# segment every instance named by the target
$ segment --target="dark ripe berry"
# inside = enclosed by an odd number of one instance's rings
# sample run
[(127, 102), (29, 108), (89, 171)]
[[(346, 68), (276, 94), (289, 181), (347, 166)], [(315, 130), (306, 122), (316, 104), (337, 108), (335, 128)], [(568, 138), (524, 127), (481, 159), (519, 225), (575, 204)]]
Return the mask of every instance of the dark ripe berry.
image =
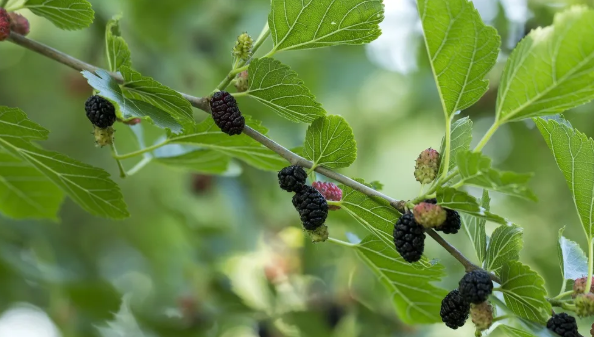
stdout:
[(290, 192), (297, 192), (301, 190), (304, 186), (307, 178), (307, 174), (303, 168), (299, 166), (294, 165), (283, 168), (278, 174), (278, 179), (280, 187), (284, 190)]
[(111, 126), (115, 123), (116, 119), (116, 113), (113, 104), (106, 99), (100, 96), (95, 95), (90, 97), (86, 102), (85, 105), (86, 114), (88, 118), (95, 126), (99, 128), (104, 129)]
[(554, 314), (548, 321), (547, 324), (547, 328), (562, 337), (576, 337), (580, 336), (575, 318), (565, 313)]
[(10, 35), (11, 25), (11, 21), (8, 13), (4, 8), (0, 8), (0, 41), (3, 41), (7, 39)]
[(425, 235), (423, 227), (416, 222), (413, 214), (409, 212), (401, 216), (396, 223), (393, 231), (395, 247), (398, 252), (407, 262), (411, 263), (416, 262), (421, 259), (424, 249), (424, 245)]
[(475, 270), (465, 274), (463, 278), (460, 280), (458, 289), (463, 299), (468, 303), (479, 304), (487, 300), (493, 289), (493, 283), (488, 273), (483, 270)]
[(242, 115), (235, 99), (232, 95), (224, 91), (217, 92), (211, 97), (210, 104), (212, 116), (217, 126), (225, 133), (229, 135), (237, 135), (241, 134), (245, 125), (245, 119)]
[(461, 228), (461, 219), (459, 214), (457, 211), (449, 209), (445, 209), (447, 214), (445, 222), (441, 225), (435, 228), (436, 230), (441, 231), (446, 234), (456, 234)]
[(303, 189), (296, 193), (292, 200), (294, 206), (299, 213), (303, 226), (307, 230), (315, 230), (324, 224), (328, 214), (328, 205), (325, 199), (315, 188), (305, 185)]
[(11, 30), (18, 34), (25, 36), (29, 34), (30, 30), (30, 28), (29, 21), (23, 16), (17, 13), (13, 12), (12, 11), (9, 15), (11, 22)]
[(469, 313), (470, 309), (470, 304), (464, 301), (460, 295), (458, 290), (453, 290), (442, 300), (440, 314), (442, 320), (448, 327), (452, 329), (456, 329), (463, 326), (468, 318)]

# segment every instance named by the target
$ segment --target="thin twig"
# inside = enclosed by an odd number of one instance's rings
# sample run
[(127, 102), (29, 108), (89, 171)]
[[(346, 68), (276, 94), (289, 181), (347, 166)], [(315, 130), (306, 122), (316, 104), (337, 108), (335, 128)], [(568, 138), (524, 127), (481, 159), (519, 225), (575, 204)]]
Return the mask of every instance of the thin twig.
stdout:
[[(18, 45), (54, 60), (78, 71), (86, 70), (92, 72), (96, 72), (99, 68), (84, 62), (62, 52), (40, 43), (15, 33), (12, 31), (8, 40)], [(317, 166), (314, 171), (354, 189), (370, 197), (374, 197), (383, 199), (387, 201), (395, 208), (402, 212), (404, 210), (403, 201), (395, 199), (334, 171), (323, 167)], [(276, 153), (293, 165), (298, 165), (307, 168), (313, 168), (313, 163), (294, 153), (257, 131), (247, 125), (242, 132)], [(466, 270), (480, 269), (455, 248), (442, 238), (435, 231), (431, 230), (427, 232), (434, 240), (442, 246), (453, 256), (465, 266)], [(210, 109), (207, 97), (196, 97), (179, 92), (183, 97), (190, 102), (193, 106), (210, 114)], [(118, 73), (109, 72), (113, 79), (119, 83), (124, 83), (123, 77)], [(492, 279), (499, 283), (497, 276), (491, 274)], [(117, 157), (122, 159), (122, 156)]]

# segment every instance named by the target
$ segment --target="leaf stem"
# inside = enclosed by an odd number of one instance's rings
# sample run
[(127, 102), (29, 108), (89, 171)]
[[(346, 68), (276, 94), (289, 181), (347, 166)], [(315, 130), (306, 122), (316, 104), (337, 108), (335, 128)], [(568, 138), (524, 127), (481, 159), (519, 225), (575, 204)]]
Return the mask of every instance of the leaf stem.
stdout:
[(254, 54), (261, 46), (267, 39), (269, 37), (271, 33), (270, 31), (268, 22), (267, 22), (264, 27), (262, 31), (254, 44), (252, 50), (252, 54)]
[(451, 144), (451, 126), (453, 115), (449, 117), (448, 117), (446, 113), (445, 124), (446, 124), (445, 137), (445, 150), (444, 148), (445, 153), (443, 167), (444, 168), (442, 173), (441, 178), (445, 178), (447, 176), (449, 169), (450, 160)]
[(557, 297), (552, 298), (552, 300), (559, 300), (563, 298), (564, 297), (571, 295), (574, 292), (572, 291), (565, 291), (567, 292), (563, 292), (556, 296)]
[(136, 156), (141, 155), (145, 153), (151, 152), (159, 148), (168, 144), (169, 140), (167, 138), (166, 140), (160, 143), (139, 150), (134, 152), (129, 153), (122, 155), (114, 155), (114, 158), (120, 160), (132, 158)]
[[(85, 70), (93, 72), (99, 69), (101, 69), (77, 59), (69, 55), (38, 42), (12, 32), (8, 40), (18, 45), (54, 60), (76, 70), (80, 71)], [(333, 180), (341, 183), (369, 197), (383, 199), (389, 202), (391, 206), (397, 209), (401, 208), (402, 201), (393, 198), (369, 187), (352, 179), (322, 166), (317, 166), (315, 171)], [(305, 168), (310, 168), (315, 167), (313, 163), (287, 149), (261, 133), (246, 125), (243, 131), (243, 133), (279, 155), (293, 165), (299, 165)], [(429, 231), (431, 236), (463, 265), (467, 268), (480, 268), (476, 266), (454, 247), (440, 237), (433, 230)], [(208, 113), (211, 111), (206, 97), (197, 97), (179, 92), (183, 97), (190, 102), (192, 106)], [(154, 150), (162, 146), (167, 145), (167, 140), (162, 143), (134, 152), (117, 156), (117, 159), (128, 159)], [(441, 183), (445, 183), (454, 177), (457, 173), (454, 169), (448, 176), (442, 179)], [(118, 73), (110, 73), (113, 79), (122, 84), (123, 78)], [(425, 194), (430, 195), (436, 191), (438, 184)], [(342, 242), (348, 246), (354, 246), (353, 244)], [(332, 242), (340, 244), (332, 239), (328, 239)], [(493, 280), (497, 280), (496, 276), (492, 275)]]
[(116, 161), (120, 173), (120, 177), (122, 178), (126, 178), (126, 173), (121, 161), (118, 157), (118, 153), (114, 143), (113, 142), (110, 146), (111, 148), (112, 156)]
[(145, 157), (138, 163), (126, 173), (129, 176), (135, 175), (137, 173), (147, 165), (153, 160), (153, 157), (152, 156), (148, 156), (146, 157)]
[(501, 321), (506, 319), (515, 318), (515, 316), (511, 315), (503, 315), (493, 318), (493, 322)]
[(495, 132), (496, 132), (500, 125), (496, 120), (493, 124), (483, 137), (477, 146), (475, 147), (474, 152), (480, 152), (491, 138)]
[(334, 238), (330, 237), (326, 240), (329, 242), (330, 242), (346, 247), (352, 248), (356, 246), (356, 244), (354, 244), (344, 241)]
[(592, 280), (594, 269), (594, 243), (592, 238), (589, 238), (588, 241), (588, 246), (589, 244), (588, 251), (589, 252), (588, 259), (589, 264), (588, 269), (588, 273), (585, 291), (587, 294), (590, 290), (592, 285)]

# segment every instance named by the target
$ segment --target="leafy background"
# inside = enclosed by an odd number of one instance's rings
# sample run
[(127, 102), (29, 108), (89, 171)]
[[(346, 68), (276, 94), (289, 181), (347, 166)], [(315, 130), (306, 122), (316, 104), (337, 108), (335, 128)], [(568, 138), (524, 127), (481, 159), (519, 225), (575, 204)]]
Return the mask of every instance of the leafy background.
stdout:
[[(107, 170), (122, 189), (132, 217), (122, 221), (110, 221), (90, 216), (67, 198), (59, 214), (60, 221), (16, 221), (0, 217), (0, 312), (0, 334), (21, 315), (46, 323), (45, 331), (34, 336), (261, 336), (391, 336), (472, 335), (471, 323), (455, 333), (442, 325), (409, 326), (397, 318), (384, 287), (357, 256), (355, 250), (328, 244), (312, 245), (302, 234), (288, 194), (277, 188), (274, 175), (234, 161), (225, 176), (198, 175), (161, 165), (151, 165), (132, 178), (121, 180), (108, 149), (95, 149), (82, 105), (91, 92), (82, 75), (14, 45), (0, 43), (0, 105), (23, 108), (29, 118), (52, 132), (43, 147)], [(278, 54), (278, 58), (295, 70), (330, 114), (343, 116), (355, 130), (358, 160), (344, 172), (350, 176), (382, 181), (386, 193), (402, 199), (415, 198), (419, 188), (412, 175), (417, 154), (427, 147), (439, 148), (443, 131), (442, 108), (423, 44), (414, 1), (387, 1), (384, 35), (369, 47), (338, 47)], [(88, 31), (60, 31), (46, 20), (29, 14), (33, 38), (89, 62), (106, 66), (104, 36), (106, 20), (122, 12), (121, 30), (132, 51), (134, 69), (172, 88), (199, 95), (208, 93), (228, 72), (234, 38), (244, 30), (256, 36), (268, 14), (270, 1), (219, 0), (132, 1), (94, 0), (95, 21)], [(555, 294), (562, 285), (556, 254), (559, 228), (567, 226), (563, 235), (585, 248), (582, 229), (563, 177), (533, 121), (505, 124), (484, 151), (498, 169), (535, 174), (530, 185), (539, 200), (538, 204), (492, 192), (491, 212), (503, 215), (524, 229), (521, 259), (546, 280), (546, 289)], [(559, 0), (554, 7), (541, 0), (520, 1), (475, 1), (484, 21), (496, 27), (502, 38), (502, 52), (493, 71), (487, 77), (492, 81), (486, 95), (462, 115), (470, 115), (474, 123), (474, 143), (487, 130), (495, 115), (495, 98), (505, 59), (518, 40), (533, 27), (552, 24), (554, 13), (582, 0)], [(238, 99), (243, 111), (266, 125), (272, 138), (290, 148), (302, 146), (308, 125), (282, 120), (273, 109), (246, 98)], [(335, 212), (328, 222), (333, 237), (344, 237), (348, 231), (362, 238), (368, 233), (344, 212)], [(589, 137), (594, 135), (590, 103), (565, 114), (569, 121)], [(440, 259), (448, 273), (439, 286), (453, 289), (463, 270), (457, 262), (448, 256)], [(132, 130), (120, 124), (116, 135), (120, 153), (136, 150)], [(447, 238), (469, 257), (476, 256), (471, 243), (464, 234)], [(444, 256), (442, 248), (429, 241), (425, 254), (430, 258)], [(145, 124), (146, 139), (157, 142), (161, 131)], [(489, 236), (497, 225), (487, 222)], [(471, 193), (481, 198), (478, 188)]]

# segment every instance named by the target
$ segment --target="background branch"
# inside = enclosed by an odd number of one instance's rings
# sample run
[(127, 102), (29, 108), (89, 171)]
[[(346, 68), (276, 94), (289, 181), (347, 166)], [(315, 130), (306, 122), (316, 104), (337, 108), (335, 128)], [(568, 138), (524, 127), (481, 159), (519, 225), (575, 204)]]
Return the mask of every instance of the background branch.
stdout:
[[(48, 46), (15, 33), (12, 31), (8, 40), (14, 43), (58, 62), (78, 71), (86, 70), (93, 73), (101, 69)], [(317, 166), (314, 171), (354, 189), (370, 197), (380, 198), (386, 200), (394, 207), (402, 212), (403, 210), (403, 202), (386, 195), (352, 179), (327, 168)], [(276, 153), (293, 165), (298, 165), (307, 168), (313, 168), (313, 163), (294, 153), (257, 131), (246, 125), (242, 132)], [(428, 230), (427, 233), (438, 243), (442, 246), (465, 267), (466, 271), (481, 269), (465, 257), (465, 256), (433, 230)], [(192, 106), (210, 114), (210, 106), (206, 97), (196, 97), (179, 92), (183, 97), (190, 102)], [(123, 77), (117, 73), (109, 72), (112, 78), (119, 83), (124, 83)], [(491, 274), (491, 278), (495, 281), (499, 283), (499, 279), (495, 275)]]

